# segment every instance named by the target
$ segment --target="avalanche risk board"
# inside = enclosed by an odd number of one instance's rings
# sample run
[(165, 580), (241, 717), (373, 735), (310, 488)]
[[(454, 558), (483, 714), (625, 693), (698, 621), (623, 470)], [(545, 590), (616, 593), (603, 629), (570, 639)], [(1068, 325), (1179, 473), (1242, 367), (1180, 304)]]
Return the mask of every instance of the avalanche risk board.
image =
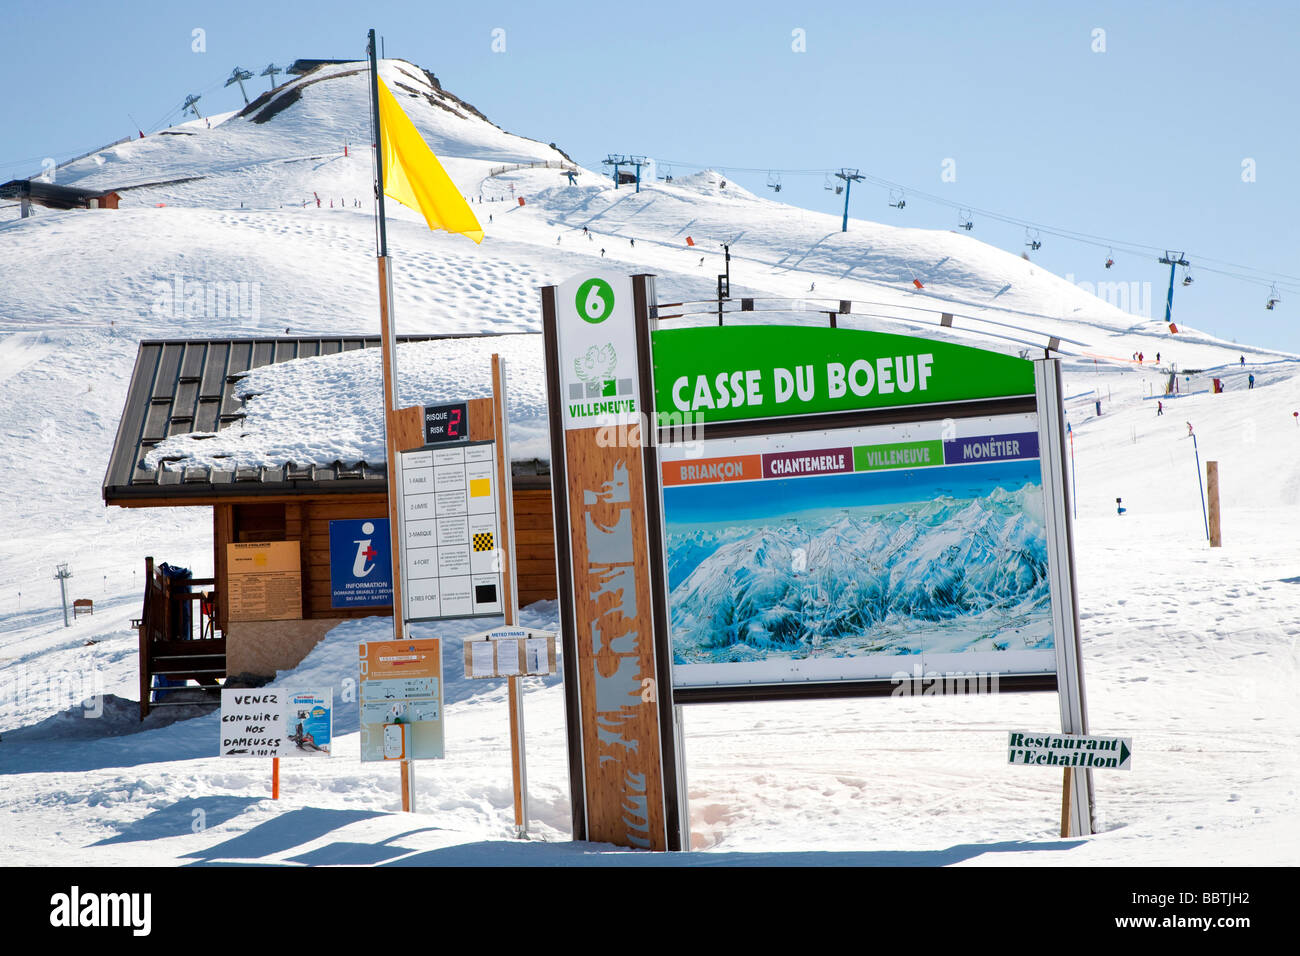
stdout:
[(495, 442), (488, 441), (404, 452), (401, 456), (401, 511), (406, 620), (417, 621), (502, 614), (502, 587), (499, 554), (500, 544)]

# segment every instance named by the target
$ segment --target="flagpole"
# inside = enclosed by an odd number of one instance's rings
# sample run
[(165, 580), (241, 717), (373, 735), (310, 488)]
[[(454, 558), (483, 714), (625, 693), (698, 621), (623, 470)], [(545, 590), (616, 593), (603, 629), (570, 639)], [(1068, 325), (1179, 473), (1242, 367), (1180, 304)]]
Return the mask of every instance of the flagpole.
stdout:
[[(384, 419), (392, 578), (392, 608), (394, 640), (404, 640), (404, 598), (402, 586), (401, 541), (401, 524), (399, 519), (398, 466), (396, 442), (395, 413), (397, 405), (397, 373), (393, 310), (392, 276), (387, 247), (383, 163), (382, 127), (380, 120), (375, 30), (368, 31), (368, 52), (370, 71), (377, 228), (377, 259), (380, 299), (381, 348), (384, 391)], [(401, 762), (402, 810), (413, 810), (413, 766), (408, 758)]]

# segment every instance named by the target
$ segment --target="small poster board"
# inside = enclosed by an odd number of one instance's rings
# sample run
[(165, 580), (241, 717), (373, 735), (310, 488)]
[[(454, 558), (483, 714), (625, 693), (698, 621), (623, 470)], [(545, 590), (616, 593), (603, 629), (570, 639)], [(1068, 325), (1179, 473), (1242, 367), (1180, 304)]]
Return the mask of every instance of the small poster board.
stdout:
[(226, 544), (228, 618), (232, 621), (298, 620), (302, 617), (301, 551), (299, 541), (279, 541), (275, 542), (231, 542)]
[(442, 675), (440, 641), (436, 639), (415, 640), (368, 642), (359, 644), (361, 760), (367, 762), (444, 758)]
[(326, 756), (330, 754), (332, 739), (332, 688), (321, 691), (265, 687), (241, 689), (222, 689), (219, 756), (270, 757)]
[(517, 676), (545, 676), (557, 673), (556, 634), (509, 626), (467, 637), (464, 643), (465, 676), (472, 679)]

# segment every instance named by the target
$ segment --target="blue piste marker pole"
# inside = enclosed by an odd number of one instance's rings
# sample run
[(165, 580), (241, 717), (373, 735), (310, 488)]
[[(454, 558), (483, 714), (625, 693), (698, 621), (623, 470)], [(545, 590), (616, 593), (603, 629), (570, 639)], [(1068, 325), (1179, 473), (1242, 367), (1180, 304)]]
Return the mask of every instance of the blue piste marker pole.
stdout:
[(1206, 508), (1203, 481), (1201, 474), (1201, 467), (1199, 461), (1199, 452), (1194, 432), (1190, 436), (1193, 440), (1194, 451), (1196, 458), (1196, 466), (1202, 505), (1207, 541), (1210, 537), (1208, 523), (1208, 516)]

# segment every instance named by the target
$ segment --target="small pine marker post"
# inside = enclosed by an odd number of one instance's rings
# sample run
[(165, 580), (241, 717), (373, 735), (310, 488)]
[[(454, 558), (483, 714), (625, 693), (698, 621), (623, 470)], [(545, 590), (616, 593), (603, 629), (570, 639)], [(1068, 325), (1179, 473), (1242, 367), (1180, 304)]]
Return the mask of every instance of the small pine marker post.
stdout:
[(272, 757), (272, 800), (279, 800), (280, 768), (280, 759), (277, 757)]
[(1220, 517), (1218, 461), (1206, 461), (1206, 492), (1208, 500), (1208, 534), (1211, 547), (1222, 547)]

